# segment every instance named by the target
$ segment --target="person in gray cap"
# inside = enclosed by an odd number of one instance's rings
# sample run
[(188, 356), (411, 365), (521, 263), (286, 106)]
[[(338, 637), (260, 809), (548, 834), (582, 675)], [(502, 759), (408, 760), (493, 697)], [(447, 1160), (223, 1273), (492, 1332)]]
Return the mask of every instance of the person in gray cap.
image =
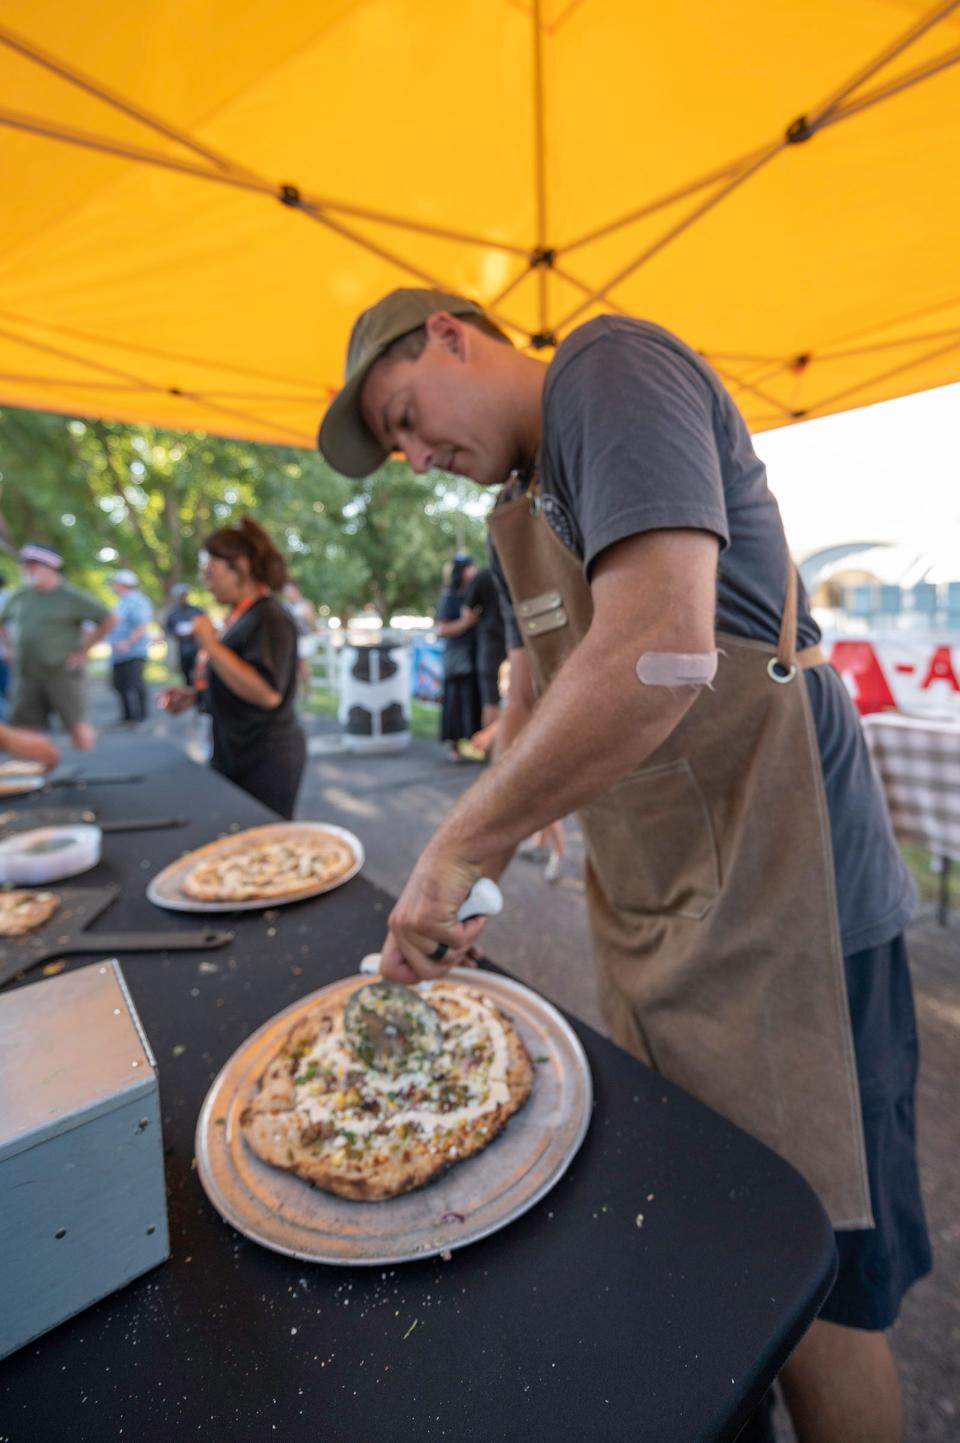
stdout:
[[(49, 545), (29, 543), (19, 553), (25, 583), (7, 598), (0, 612), (0, 641), (9, 647), (17, 675), (10, 720), (14, 726), (45, 730), (52, 715), (59, 715), (77, 750), (91, 750), (96, 735), (86, 720), (84, 665), (89, 651), (113, 630), (114, 619), (103, 603), (63, 581), (63, 557)], [(13, 626), (12, 643), (6, 627)]]
[(190, 586), (185, 583), (179, 583), (170, 588), (171, 604), (164, 620), (164, 628), (168, 637), (176, 644), (180, 666), (185, 686), (193, 687), (199, 649), (193, 634), (193, 625), (196, 618), (204, 614), (201, 608), (188, 601)]
[[(409, 982), (441, 975), (473, 945), (483, 919), (458, 924), (455, 914), (478, 875), (498, 875), (523, 836), (577, 809), (587, 844), (586, 892), (602, 1007), (613, 1039), (788, 1158), (813, 1185), (834, 1225), (840, 1267), (833, 1291), (782, 1373), (783, 1392), (801, 1442), (897, 1443), (903, 1433), (897, 1373), (885, 1335), (909, 1286), (932, 1266), (914, 1147), (916, 1028), (903, 934), (915, 900), (849, 696), (825, 657), (764, 471), (736, 405), (704, 358), (660, 326), (620, 315), (595, 317), (564, 338), (549, 366), (518, 350), (472, 300), (430, 291), (396, 291), (359, 317), (349, 343), (345, 383), (320, 426), (319, 447), (334, 468), (358, 478), (401, 450), (418, 473), (436, 467), (503, 490), (490, 518), (493, 566), (501, 582), (512, 675), (497, 760), (450, 812), (424, 850), (390, 918), (380, 966), (385, 976)], [(743, 1438), (772, 1438), (768, 1416)]]
[(117, 724), (123, 726), (135, 725), (145, 720), (147, 713), (147, 692), (144, 680), (144, 671), (149, 649), (149, 627), (153, 614), (150, 602), (140, 589), (138, 579), (131, 569), (119, 569), (113, 577), (110, 585), (119, 599), (114, 610), (115, 627), (111, 637), (112, 660), (112, 683), (121, 703), (121, 713)]

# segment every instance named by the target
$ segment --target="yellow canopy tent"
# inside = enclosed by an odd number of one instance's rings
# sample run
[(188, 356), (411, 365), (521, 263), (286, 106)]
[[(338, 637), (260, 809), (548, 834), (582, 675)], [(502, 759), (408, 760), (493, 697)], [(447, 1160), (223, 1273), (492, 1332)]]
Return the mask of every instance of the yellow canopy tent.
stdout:
[(192, 0), (89, 1), (3, 0), (0, 40), (0, 402), (307, 445), (340, 374), (348, 329), (358, 310), (398, 284), (440, 284), (483, 300), (522, 343), (544, 351), (588, 317), (608, 309), (646, 316), (675, 330), (711, 359), (759, 430), (960, 379), (960, 8), (916, 0), (696, 0)]

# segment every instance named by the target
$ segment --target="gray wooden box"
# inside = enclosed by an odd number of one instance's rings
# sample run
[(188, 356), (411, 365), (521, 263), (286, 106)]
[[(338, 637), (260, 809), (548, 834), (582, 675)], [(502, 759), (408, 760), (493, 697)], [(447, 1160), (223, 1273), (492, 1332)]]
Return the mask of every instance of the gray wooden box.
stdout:
[(100, 963), (0, 996), (0, 1358), (165, 1260), (169, 1253), (158, 1084), (154, 1062), (116, 960)]

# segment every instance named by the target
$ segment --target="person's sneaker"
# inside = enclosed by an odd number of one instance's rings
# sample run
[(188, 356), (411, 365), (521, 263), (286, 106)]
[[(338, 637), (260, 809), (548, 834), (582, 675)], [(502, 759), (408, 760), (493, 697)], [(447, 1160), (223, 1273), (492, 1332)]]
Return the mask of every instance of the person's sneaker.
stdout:
[(559, 880), (562, 866), (562, 859), (559, 853), (555, 850), (551, 850), (544, 869), (544, 879), (549, 884), (554, 884)]

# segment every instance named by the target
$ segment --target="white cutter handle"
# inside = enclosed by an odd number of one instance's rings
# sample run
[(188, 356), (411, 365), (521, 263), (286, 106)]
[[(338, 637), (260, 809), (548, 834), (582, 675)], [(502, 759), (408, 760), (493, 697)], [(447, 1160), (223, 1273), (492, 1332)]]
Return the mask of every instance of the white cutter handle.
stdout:
[(499, 886), (491, 879), (482, 876), (473, 885), (468, 895), (457, 911), (457, 920), (463, 922), (480, 915), (496, 916), (503, 910), (503, 896)]
[[(503, 910), (503, 895), (497, 884), (491, 879), (481, 877), (472, 887), (457, 913), (457, 920), (465, 921), (480, 915), (496, 916)], [(359, 968), (361, 973), (367, 975), (379, 975), (380, 971), (381, 953), (373, 953), (362, 958)]]

